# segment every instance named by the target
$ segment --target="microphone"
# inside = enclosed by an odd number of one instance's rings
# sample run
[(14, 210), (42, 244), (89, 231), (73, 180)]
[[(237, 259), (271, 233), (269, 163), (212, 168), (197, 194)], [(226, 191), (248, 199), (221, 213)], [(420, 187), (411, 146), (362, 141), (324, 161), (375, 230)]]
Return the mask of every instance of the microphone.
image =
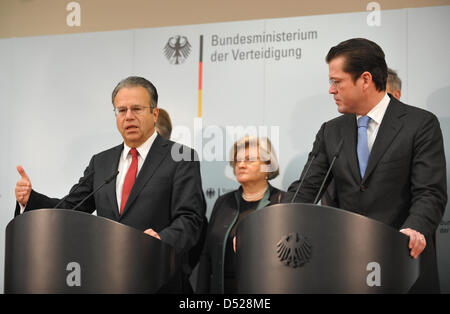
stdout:
[(314, 147), (313, 148), (312, 152), (312, 156), (308, 164), (303, 176), (304, 177), (300, 176), (299, 180), (300, 182), (293, 197), (291, 201), (291, 203), (294, 203), (294, 201), (306, 177), (309, 172), (310, 167), (318, 154), (319, 148), (319, 144)]
[(324, 186), (326, 181), (333, 166), (335, 161), (338, 157), (343, 144), (343, 139), (341, 139), (336, 149), (331, 163), (329, 167), (325, 177), (315, 199), (313, 203), (314, 204), (316, 204)]
[(104, 180), (104, 182), (100, 185), (93, 191), (87, 195), (84, 199), (75, 206), (72, 210), (76, 210), (79, 207), (89, 198), (105, 185), (109, 183), (118, 175), (119, 171), (116, 171), (114, 174)]
[(92, 171), (79, 183), (78, 184), (74, 189), (74, 190), (69, 192), (69, 194), (68, 194), (61, 199), (53, 208), (54, 209), (56, 208), (64, 202), (66, 198), (72, 194), (83, 184), (96, 172)]

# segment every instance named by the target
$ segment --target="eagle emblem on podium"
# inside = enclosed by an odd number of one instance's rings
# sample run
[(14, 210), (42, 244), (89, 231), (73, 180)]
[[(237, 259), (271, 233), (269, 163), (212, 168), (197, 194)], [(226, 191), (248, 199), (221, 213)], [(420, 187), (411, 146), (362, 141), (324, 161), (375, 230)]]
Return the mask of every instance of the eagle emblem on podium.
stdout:
[(164, 48), (164, 53), (167, 58), (171, 64), (181, 64), (186, 60), (189, 55), (191, 50), (191, 46), (186, 36), (177, 35), (173, 37), (170, 37)]
[(286, 265), (293, 268), (300, 267), (304, 266), (311, 259), (312, 251), (312, 246), (308, 238), (300, 235), (299, 233), (290, 233), (287, 235), (282, 237), (277, 244), (277, 252), (279, 260)]

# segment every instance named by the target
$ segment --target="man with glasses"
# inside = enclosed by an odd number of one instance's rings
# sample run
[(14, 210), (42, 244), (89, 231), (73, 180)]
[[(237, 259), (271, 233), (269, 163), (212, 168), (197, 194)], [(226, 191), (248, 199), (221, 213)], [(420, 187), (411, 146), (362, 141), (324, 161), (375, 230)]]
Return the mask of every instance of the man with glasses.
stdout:
[[(120, 82), (113, 91), (112, 98), (117, 127), (123, 138), (124, 143), (93, 156), (79, 183), (72, 188), (73, 192), (57, 207), (69, 209), (73, 208), (108, 177), (119, 170), (116, 179), (101, 189), (86, 201), (78, 210), (91, 213), (96, 209), (98, 215), (138, 229), (172, 246), (184, 259), (184, 272), (180, 271), (166, 288), (165, 292), (189, 292), (188, 276), (190, 271), (187, 266), (188, 251), (197, 243), (201, 232), (206, 206), (202, 189), (199, 163), (194, 151), (163, 138), (154, 130), (158, 115), (157, 101), (158, 97), (156, 89), (151, 82), (141, 77), (128, 77)], [(29, 210), (52, 207), (59, 203), (59, 199), (53, 199), (32, 190), (31, 181), (22, 167), (18, 165), (17, 169), (21, 177), (15, 188), (17, 202), (16, 215)], [(179, 156), (190, 156), (189, 160), (172, 159), (172, 150)]]
[[(411, 257), (416, 258), (421, 254), (421, 274), (412, 290), (414, 292), (440, 292), (439, 286), (434, 239), (434, 235), (445, 209), (447, 199), (446, 176), (446, 164), (443, 146), (442, 133), (437, 118), (430, 112), (404, 104), (386, 93), (387, 68), (384, 52), (376, 43), (363, 38), (355, 38), (343, 42), (331, 48), (326, 58), (329, 67), (330, 93), (334, 98), (338, 110), (342, 115), (323, 124), (318, 133), (307, 164), (312, 160), (313, 152), (317, 152), (296, 201), (310, 204), (314, 201), (341, 139), (343, 144), (327, 182), (334, 180), (337, 200), (340, 208), (364, 215), (389, 225), (410, 237), (409, 245)], [(290, 200), (300, 181), (296, 181), (289, 188), (286, 200)]]
[[(400, 100), (401, 94), (401, 90), (402, 82), (396, 71), (388, 67), (387, 72), (388, 74), (387, 79), (386, 92), (391, 95), (398, 100)], [(321, 199), (321, 204), (333, 207), (339, 207), (339, 204), (337, 202), (336, 189), (334, 180), (332, 180), (329, 185)]]

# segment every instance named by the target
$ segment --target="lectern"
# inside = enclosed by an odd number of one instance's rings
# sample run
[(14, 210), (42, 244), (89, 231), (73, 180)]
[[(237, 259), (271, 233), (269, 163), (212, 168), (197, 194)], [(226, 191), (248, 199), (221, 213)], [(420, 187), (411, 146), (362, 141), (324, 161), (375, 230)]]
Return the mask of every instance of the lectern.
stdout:
[(261, 209), (247, 216), (237, 227), (237, 293), (393, 293), (407, 293), (420, 274), (418, 259), (412, 259), (408, 248), (409, 238), (398, 231), (378, 221), (353, 213), (331, 207), (307, 204), (278, 204)]
[(13, 219), (6, 228), (5, 263), (4, 293), (153, 293), (158, 291), (176, 271), (177, 263), (173, 248), (154, 238), (143, 233), (143, 232), (108, 219), (76, 211), (57, 209), (41, 209), (27, 212)]

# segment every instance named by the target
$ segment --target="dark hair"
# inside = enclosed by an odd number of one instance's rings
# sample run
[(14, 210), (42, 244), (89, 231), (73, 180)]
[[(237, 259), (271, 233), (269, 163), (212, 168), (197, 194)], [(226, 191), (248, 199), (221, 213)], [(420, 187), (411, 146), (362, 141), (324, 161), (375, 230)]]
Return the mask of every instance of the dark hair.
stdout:
[(158, 133), (164, 138), (166, 139), (170, 139), (171, 134), (172, 130), (172, 125), (170, 117), (167, 111), (161, 108), (159, 108), (159, 113), (158, 118), (156, 122), (156, 128), (158, 129)]
[(143, 77), (131, 76), (124, 79), (117, 84), (112, 93), (112, 102), (114, 106), (114, 100), (117, 94), (121, 88), (127, 87), (135, 87), (140, 86), (146, 89), (149, 94), (150, 98), (150, 107), (152, 112), (154, 110), (153, 109), (157, 107), (158, 98), (158, 94), (156, 89), (154, 85), (149, 81)]
[(326, 57), (326, 62), (328, 63), (337, 57), (344, 57), (344, 71), (351, 74), (355, 83), (362, 73), (367, 72), (371, 73), (373, 80), (378, 91), (386, 91), (387, 75), (387, 65), (385, 59), (385, 55), (382, 49), (375, 43), (369, 40), (362, 38), (354, 38), (342, 42), (331, 48)]

